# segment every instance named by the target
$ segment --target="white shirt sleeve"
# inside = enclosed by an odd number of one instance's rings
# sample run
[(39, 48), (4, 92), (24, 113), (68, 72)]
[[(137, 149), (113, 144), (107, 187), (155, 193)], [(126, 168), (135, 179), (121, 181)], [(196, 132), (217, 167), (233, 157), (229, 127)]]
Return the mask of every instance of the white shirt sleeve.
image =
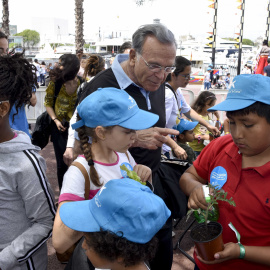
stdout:
[(71, 119), (70, 120), (70, 124), (68, 132), (68, 139), (66, 147), (69, 148), (73, 148), (75, 140), (74, 133), (75, 135), (75, 131), (76, 130), (72, 129), (72, 124), (76, 123), (77, 117), (77, 107)]
[(177, 96), (178, 107), (181, 108), (181, 112), (184, 113), (188, 113), (186, 112), (190, 111), (191, 107), (190, 106), (186, 101), (184, 96), (180, 88), (178, 88), (176, 92)]
[(165, 101), (166, 117), (166, 127), (167, 125), (167, 124), (171, 116), (173, 110), (173, 106), (175, 97), (173, 93), (172, 94), (172, 90), (167, 87), (165, 87)]

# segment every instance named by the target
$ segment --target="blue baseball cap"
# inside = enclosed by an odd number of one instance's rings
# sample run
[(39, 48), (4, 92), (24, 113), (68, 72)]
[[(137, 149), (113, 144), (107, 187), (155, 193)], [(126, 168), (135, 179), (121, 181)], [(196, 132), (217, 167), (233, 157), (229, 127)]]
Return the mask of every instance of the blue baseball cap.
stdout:
[(106, 88), (99, 88), (93, 93), (88, 96), (78, 105), (77, 110), (79, 115), (81, 119), (72, 125), (73, 130), (83, 126), (94, 128), (98, 126), (111, 126), (118, 125), (125, 128), (135, 130), (147, 129), (154, 125), (158, 121), (159, 117), (158, 115), (142, 110), (138, 106), (136, 102), (126, 91), (115, 88), (110, 87)]
[(156, 195), (147, 187), (134, 180), (127, 178), (109, 180), (98, 192), (94, 198), (90, 200), (64, 203), (60, 208), (60, 218), (66, 226), (74, 230), (84, 232), (99, 232), (100, 229), (111, 232), (123, 237), (132, 242), (143, 244), (149, 242), (153, 237), (163, 226), (171, 214), (169, 210), (162, 199)]
[(226, 99), (222, 102), (208, 109), (208, 111), (234, 111), (238, 110), (243, 109), (253, 104), (258, 101), (266, 104), (270, 105), (270, 78), (266, 76), (259, 74), (242, 74), (244, 75), (239, 75), (234, 78), (231, 83), (228, 92)]
[(207, 71), (212, 70), (209, 66), (207, 69)]
[(181, 119), (179, 124), (177, 125), (175, 129), (179, 131), (180, 135), (183, 131), (187, 130), (191, 130), (194, 129), (199, 122), (197, 121), (192, 122), (185, 119)]

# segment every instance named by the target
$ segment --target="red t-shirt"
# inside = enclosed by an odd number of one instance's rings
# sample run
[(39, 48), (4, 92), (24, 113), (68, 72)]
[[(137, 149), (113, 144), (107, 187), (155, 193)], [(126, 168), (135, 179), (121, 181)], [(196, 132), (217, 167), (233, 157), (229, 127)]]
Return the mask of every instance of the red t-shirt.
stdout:
[[(227, 225), (231, 222), (241, 235), (241, 244), (249, 246), (270, 246), (270, 161), (262, 166), (258, 167), (242, 168), (242, 157), (232, 139), (231, 135), (226, 135), (212, 141), (201, 153), (193, 164), (199, 176), (209, 181), (212, 171), (217, 172), (216, 167), (220, 166), (224, 168), (223, 174), (215, 178), (227, 178), (227, 182), (223, 185), (223, 189), (228, 193), (227, 198), (233, 197), (237, 207), (230, 206), (227, 202), (219, 202), (220, 216), (219, 221), (223, 227), (223, 239), (224, 243), (231, 242), (238, 243), (235, 234)], [(240, 259), (230, 260), (219, 264), (211, 265), (204, 264), (199, 261), (194, 253), (196, 263), (200, 270), (209, 269), (224, 269), (237, 270), (241, 269), (250, 270), (265, 270), (270, 268), (260, 264), (257, 264)]]

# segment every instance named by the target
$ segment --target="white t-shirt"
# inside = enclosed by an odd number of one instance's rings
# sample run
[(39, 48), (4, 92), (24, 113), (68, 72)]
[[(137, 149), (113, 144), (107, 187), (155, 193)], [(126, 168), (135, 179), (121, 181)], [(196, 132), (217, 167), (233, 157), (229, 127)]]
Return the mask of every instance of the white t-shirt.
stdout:
[[(59, 198), (59, 203), (63, 201), (79, 201), (84, 200), (85, 186), (85, 180), (83, 175), (81, 171), (75, 166), (70, 166), (68, 170), (64, 175), (63, 184)], [(114, 179), (118, 179), (126, 177), (126, 172), (121, 170), (120, 167), (124, 163), (128, 169), (131, 169), (137, 164), (129, 152), (127, 151), (128, 156), (124, 153), (115, 152), (117, 156), (117, 162), (111, 164), (107, 164), (94, 161), (94, 165), (97, 172), (100, 177), (100, 183), (105, 184), (110, 180)], [(100, 189), (102, 187), (95, 187), (90, 178), (90, 188), (89, 199), (93, 198)], [(84, 156), (80, 156), (74, 161), (81, 163), (89, 174), (89, 168), (90, 168)]]
[(210, 73), (207, 71), (204, 76), (204, 82), (210, 82)]
[[(177, 101), (174, 94), (170, 88), (166, 86), (165, 87), (165, 98), (166, 118), (166, 128), (171, 128), (176, 125), (180, 123), (179, 117), (180, 119), (180, 114), (189, 112), (191, 108), (187, 103), (180, 88), (179, 87), (176, 91)], [(164, 143), (162, 149), (163, 153), (171, 150), (171, 148), (165, 144)]]

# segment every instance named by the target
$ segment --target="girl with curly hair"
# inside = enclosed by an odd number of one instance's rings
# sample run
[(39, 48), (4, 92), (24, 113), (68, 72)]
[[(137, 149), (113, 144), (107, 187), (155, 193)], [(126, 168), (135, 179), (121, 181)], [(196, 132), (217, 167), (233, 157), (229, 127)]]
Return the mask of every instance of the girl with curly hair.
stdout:
[(0, 223), (0, 229), (1, 233), (0, 242), (0, 268), (5, 270), (18, 269), (24, 270), (29, 269), (36, 269), (47, 270), (47, 250), (46, 241), (50, 237), (55, 213), (54, 196), (49, 183), (46, 177), (46, 166), (45, 161), (38, 153), (40, 149), (32, 144), (28, 135), (23, 132), (11, 129), (9, 121), (9, 115), (13, 106), (17, 112), (21, 108), (30, 102), (32, 94), (32, 89), (37, 86), (37, 79), (34, 71), (35, 67), (28, 62), (23, 56), (23, 54), (15, 54), (12, 52), (8, 55), (0, 56), (0, 139), (0, 210), (1, 214)]

